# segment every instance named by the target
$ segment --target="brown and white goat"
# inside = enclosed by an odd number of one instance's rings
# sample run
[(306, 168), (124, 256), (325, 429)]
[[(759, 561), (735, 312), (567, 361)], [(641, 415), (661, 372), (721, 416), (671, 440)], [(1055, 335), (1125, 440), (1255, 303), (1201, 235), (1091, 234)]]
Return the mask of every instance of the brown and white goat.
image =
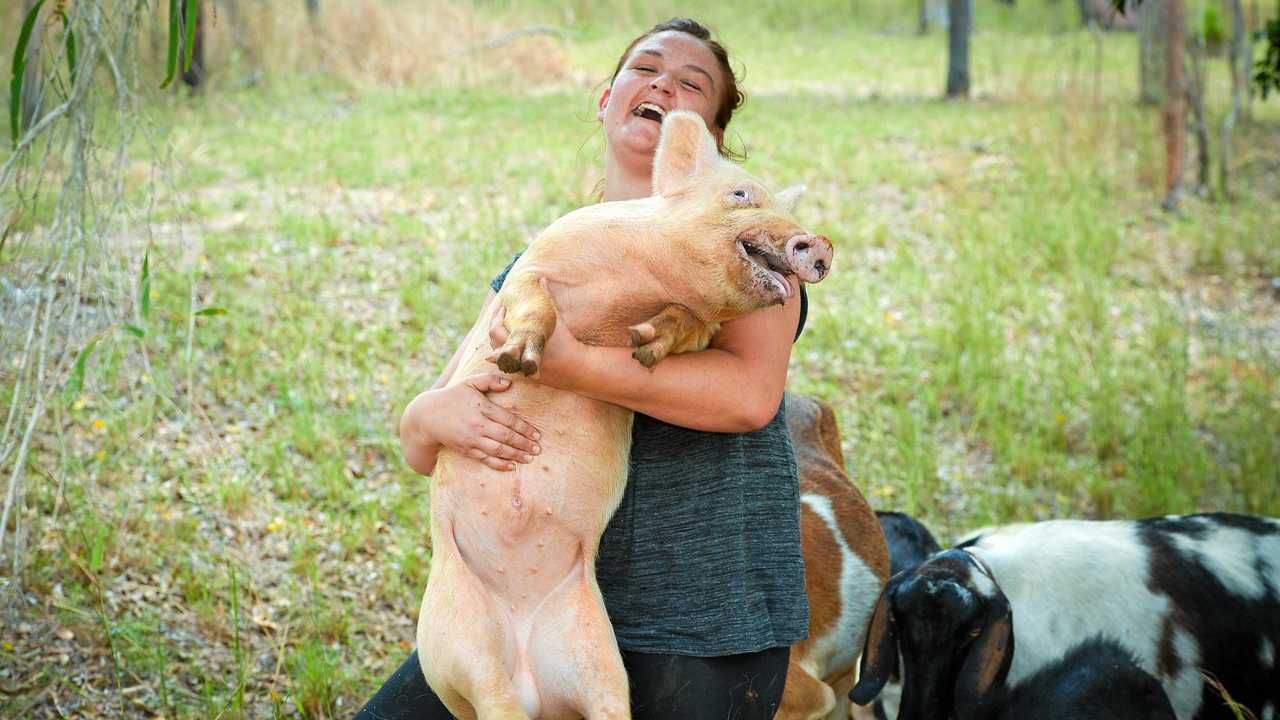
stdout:
[(856, 664), (876, 600), (889, 575), (889, 558), (880, 524), (865, 498), (846, 474), (838, 427), (833, 409), (818, 400), (788, 393), (785, 398), (787, 421), (797, 460), (801, 498), (801, 534), (810, 614), (809, 637), (792, 646), (783, 700), (776, 718), (784, 720), (810, 720), (848, 716), (847, 691), (853, 686)]

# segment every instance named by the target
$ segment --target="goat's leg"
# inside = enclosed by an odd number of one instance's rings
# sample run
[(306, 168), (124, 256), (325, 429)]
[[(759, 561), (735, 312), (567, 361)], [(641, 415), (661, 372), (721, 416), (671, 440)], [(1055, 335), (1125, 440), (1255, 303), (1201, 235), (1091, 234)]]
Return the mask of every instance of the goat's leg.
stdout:
[(779, 720), (818, 720), (828, 717), (837, 704), (831, 687), (805, 669), (800, 663), (793, 659), (789, 662), (782, 700), (776, 716)]

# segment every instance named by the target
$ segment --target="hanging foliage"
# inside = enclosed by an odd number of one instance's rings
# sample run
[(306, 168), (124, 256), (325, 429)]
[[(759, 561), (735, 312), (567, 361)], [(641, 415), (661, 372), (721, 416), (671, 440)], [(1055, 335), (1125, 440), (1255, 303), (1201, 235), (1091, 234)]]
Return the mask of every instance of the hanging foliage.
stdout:
[[(1259, 65), (1252, 79), (1253, 83), (1252, 89), (1266, 99), (1271, 91), (1280, 91), (1280, 18), (1267, 21), (1264, 29), (1257, 32), (1254, 39), (1267, 41), (1264, 59)], [(1124, 12), (1127, 7), (1139, 5), (1144, 0), (1111, 0), (1113, 8), (1118, 12)]]

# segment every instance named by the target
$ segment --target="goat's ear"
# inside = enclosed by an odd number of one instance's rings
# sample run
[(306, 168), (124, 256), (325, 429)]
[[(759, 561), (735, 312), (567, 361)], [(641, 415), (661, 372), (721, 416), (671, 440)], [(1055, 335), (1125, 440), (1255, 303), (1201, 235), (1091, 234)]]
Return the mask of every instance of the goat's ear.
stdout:
[(864, 646), (859, 669), (859, 680), (849, 693), (849, 698), (858, 705), (867, 705), (878, 695), (897, 668), (899, 651), (892, 616), (892, 595), (898, 584), (893, 578), (883, 589), (874, 610)]
[(655, 155), (652, 179), (653, 193), (659, 195), (668, 195), (692, 177), (710, 171), (719, 161), (719, 153), (715, 139), (707, 129), (702, 117), (690, 111), (671, 111), (663, 121), (658, 148)]
[(978, 708), (995, 699), (991, 697), (992, 689), (1004, 683), (1013, 660), (1014, 646), (1012, 615), (1008, 601), (1002, 592), (997, 591), (995, 595), (987, 600), (989, 604), (979, 635), (972, 644), (956, 679), (954, 694), (956, 708)]

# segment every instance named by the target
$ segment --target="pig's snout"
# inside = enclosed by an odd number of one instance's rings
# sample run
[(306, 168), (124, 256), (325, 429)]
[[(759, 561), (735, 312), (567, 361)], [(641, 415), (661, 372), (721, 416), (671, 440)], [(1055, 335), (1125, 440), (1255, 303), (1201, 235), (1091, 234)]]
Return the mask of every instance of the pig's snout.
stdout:
[(831, 266), (833, 251), (830, 241), (824, 236), (808, 234), (791, 237), (786, 244), (786, 258), (794, 271), (804, 282), (815, 283), (821, 281), (828, 273)]

